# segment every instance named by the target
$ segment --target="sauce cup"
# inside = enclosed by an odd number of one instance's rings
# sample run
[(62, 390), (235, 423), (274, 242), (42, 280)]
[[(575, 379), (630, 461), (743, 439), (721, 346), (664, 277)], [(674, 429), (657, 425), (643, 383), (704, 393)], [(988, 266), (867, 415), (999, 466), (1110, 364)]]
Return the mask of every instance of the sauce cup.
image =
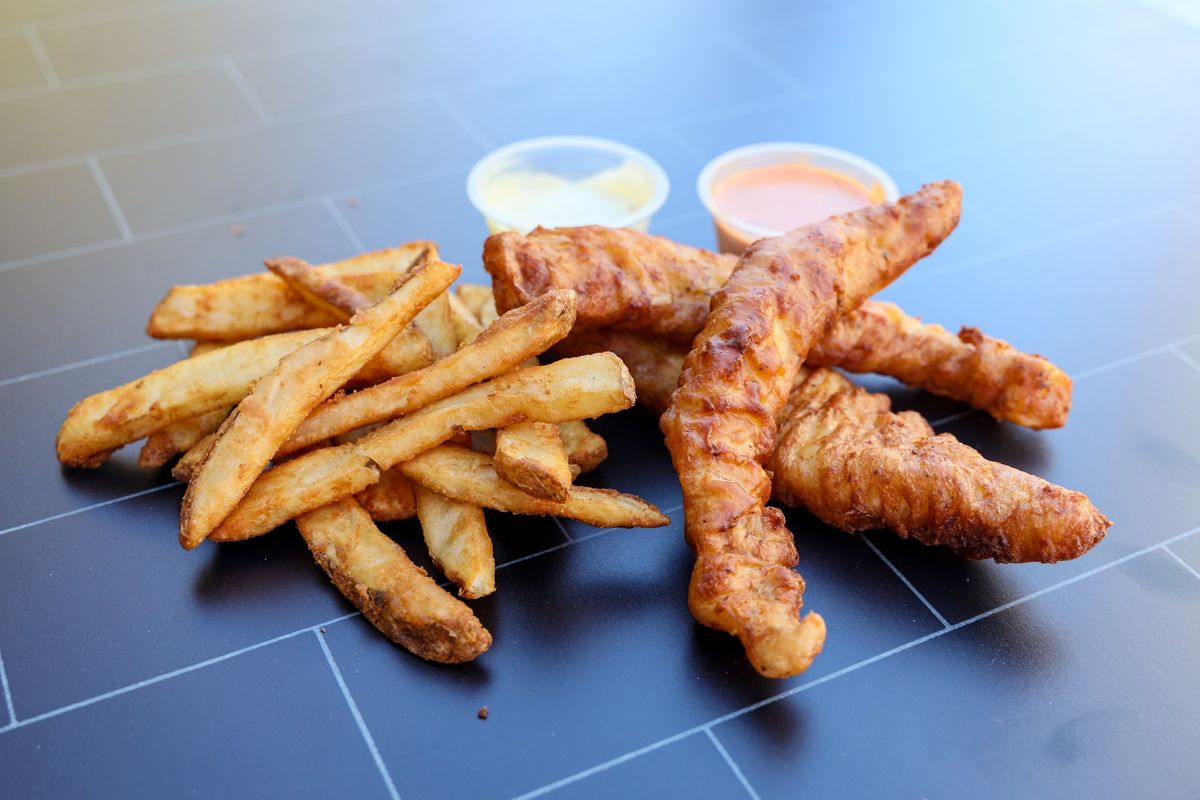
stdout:
[[(814, 144), (777, 142), (751, 145), (728, 151), (709, 162), (698, 176), (697, 188), (701, 201), (713, 218), (719, 248), (722, 252), (739, 254), (751, 243), (761, 238), (779, 235), (792, 228), (818, 221), (834, 213), (840, 213), (873, 203), (898, 200), (899, 193), (895, 182), (882, 168), (864, 158), (845, 151)], [(824, 198), (804, 198), (813, 202), (798, 203), (794, 217), (789, 215), (786, 203), (769, 209), (773, 218), (786, 218), (786, 225), (764, 225), (731, 207), (732, 197), (722, 197), (722, 191), (746, 176), (770, 176), (773, 170), (781, 184), (808, 171), (813, 176), (812, 191), (819, 191), (819, 183), (841, 183), (850, 199), (844, 196), (835, 199), (827, 212), (818, 211)], [(806, 190), (803, 182), (797, 182), (791, 191), (802, 192)], [(774, 185), (776, 197), (789, 187)], [(854, 201), (854, 193), (861, 194), (861, 204)]]
[(467, 193), (472, 204), (482, 214), (491, 233), (510, 230), (526, 233), (536, 227), (560, 227), (593, 224), (647, 230), (652, 215), (666, 202), (670, 182), (660, 165), (641, 151), (610, 140), (577, 136), (554, 136), (524, 140), (504, 146), (484, 157), (472, 168), (467, 179)]

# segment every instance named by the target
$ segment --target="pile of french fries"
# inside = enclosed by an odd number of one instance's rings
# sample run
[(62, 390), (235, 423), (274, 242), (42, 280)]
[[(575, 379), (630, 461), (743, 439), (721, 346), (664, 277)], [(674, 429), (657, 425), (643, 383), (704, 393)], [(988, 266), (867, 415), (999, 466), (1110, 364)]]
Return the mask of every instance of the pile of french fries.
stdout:
[(606, 458), (607, 444), (582, 421), (627, 408), (635, 401), (633, 381), (623, 362), (609, 352), (538, 365), (537, 357), (571, 331), (577, 299), (572, 291), (552, 292), (498, 317), (490, 288), (468, 284), (454, 285), (461, 268), (439, 260), (433, 243), (416, 242), (315, 267), (293, 257), (268, 260), (269, 271), (202, 285), (175, 286), (153, 311), (147, 330), (154, 337), (196, 341), (190, 357), (122, 386), (86, 398), (72, 408), (57, 437), (58, 458), (71, 467), (98, 467), (118, 448), (144, 438), (139, 464), (158, 469), (177, 459), (171, 472), (188, 484), (181, 510), (179, 541), (188, 550), (207, 540), (232, 543), (263, 535), (293, 519), (317, 562), (343, 594), (383, 633), (421, 658), (444, 663), (468, 662), (487, 650), (493, 639), (471, 610), (417, 566), (375, 523), (417, 517), (433, 561), (463, 599), (480, 598), (495, 591), (495, 561), (482, 509), (573, 518), (600, 527), (655, 527), (669, 522), (655, 506), (631, 495), (575, 485), (574, 479)]

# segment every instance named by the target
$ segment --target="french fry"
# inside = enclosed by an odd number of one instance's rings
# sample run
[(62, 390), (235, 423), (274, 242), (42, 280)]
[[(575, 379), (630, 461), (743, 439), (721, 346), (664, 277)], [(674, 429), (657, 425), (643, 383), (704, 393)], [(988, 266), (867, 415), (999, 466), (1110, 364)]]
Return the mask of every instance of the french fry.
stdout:
[(188, 483), (199, 464), (203, 459), (208, 449), (216, 439), (215, 431), (199, 440), (181, 456), (172, 469), (172, 476), (177, 480), (183, 483)]
[[(264, 261), (268, 269), (286, 283), (288, 287), (313, 305), (326, 311), (341, 322), (347, 322), (356, 314), (371, 306), (374, 301), (339, 278), (323, 274), (303, 260), (291, 257), (283, 257)], [(370, 385), (429, 366), (436, 358), (432, 342), (415, 324), (406, 328), (382, 349), (355, 377), (353, 385)]]
[(477, 599), (495, 591), (495, 564), (491, 540), (488, 534), (482, 509), (477, 505), (445, 497), (420, 486), (415, 486), (417, 513), (428, 550), (436, 565), (459, 589), (459, 595), (469, 599)]
[(447, 293), (452, 322), (458, 342), (460, 346), (472, 340), (482, 332), (483, 327), (476, 316), (472, 313), (455, 293)]
[(639, 498), (610, 490), (572, 486), (565, 502), (551, 501), (529, 495), (499, 477), (490, 456), (454, 445), (443, 445), (424, 452), (401, 465), (400, 470), (414, 482), (440, 494), (484, 507), (512, 513), (535, 515), (551, 515), (574, 519), (599, 527), (662, 527), (671, 521), (653, 505)]
[(316, 561), (346, 598), (362, 611), (363, 615), (391, 640), (424, 659), (440, 663), (461, 663), (476, 658), (491, 646), (492, 637), (468, 607), (441, 588), (408, 558), (401, 547), (378, 530), (366, 512), (351, 497), (310, 512), (297, 519), (297, 525)]
[(407, 414), (429, 403), (451, 395), (475, 383), (502, 374), (565, 336), (573, 324), (576, 299), (572, 291), (547, 293), (529, 304), (511, 311), (467, 345), (428, 367), (321, 405), (301, 425), (281, 448), (281, 454), (291, 453), (355, 428)]
[(356, 495), (358, 502), (376, 522), (410, 519), (417, 516), (418, 508), (412, 483), (398, 469), (394, 467), (381, 472), (379, 481), (371, 485)]
[(138, 463), (140, 467), (155, 469), (163, 466), (176, 456), (186, 452), (202, 439), (216, 431), (232, 410), (232, 407), (225, 407), (174, 423), (150, 434), (143, 445), (139, 454)]
[(489, 325), (497, 319), (499, 315), (497, 309), (494, 298), (489, 292), (488, 296), (485, 298), (480, 310), (478, 317), (482, 325), (486, 326)]
[(499, 429), (496, 433), (496, 444), (494, 456), (495, 469), (504, 479), (530, 494), (540, 498), (561, 502), (568, 498), (573, 476), (558, 427), (546, 422), (524, 421)]
[(558, 427), (569, 462), (583, 474), (596, 468), (607, 456), (607, 444), (603, 437), (590, 430), (583, 421), (576, 420), (559, 423)]
[(447, 293), (438, 296), (422, 310), (416, 319), (416, 325), (431, 343), (435, 360), (444, 358), (456, 352), (459, 342), (455, 331)]
[(489, 286), (467, 283), (459, 283), (456, 287), (457, 296), (476, 319), (480, 318), (484, 303), (493, 296), (492, 290)]
[[(356, 454), (383, 470), (440, 444), (462, 430), (479, 430), (502, 427), (526, 419), (554, 422), (598, 416), (630, 407), (635, 399), (631, 378), (621, 360), (610, 354), (600, 353), (509, 373), (436, 402), (400, 418), (352, 443), (311, 451), (259, 475), (236, 506), (209, 537), (219, 541), (241, 540), (264, 534), (302, 512), (361, 491), (372, 481), (346, 492), (344, 486), (333, 486), (326, 477), (337, 473), (336, 464), (347, 458), (347, 453)], [(302, 498), (297, 497), (296, 486), (314, 487)]]
[(387, 298), (354, 316), (349, 325), (325, 335), (283, 358), (275, 369), (256, 384), (218, 431), (216, 440), (193, 475), (182, 503), (180, 522), (180, 544), (188, 550), (198, 546), (235, 507), (286, 438), (318, 404), (340, 387), (406, 326), (431, 299), (444, 292), (461, 271), (459, 267), (434, 260), (407, 274)]
[(348, 322), (352, 316), (372, 304), (372, 299), (355, 288), (345, 281), (321, 272), (303, 260), (292, 257), (266, 259), (264, 263), (268, 270), (286, 283), (290, 289), (311, 304), (327, 312), (339, 322)]
[(56, 445), (59, 461), (72, 466), (96, 467), (114, 450), (175, 422), (238, 403), (261, 377), (271, 371), (281, 358), (304, 344), (326, 333), (327, 329), (287, 333), (239, 343), (177, 362), (130, 383), (85, 398), (71, 409), (58, 434)]
[[(289, 331), (330, 326), (337, 322), (336, 318), (316, 308), (289, 289), (285, 283), (274, 275), (258, 273), (205, 284), (175, 286), (153, 310), (146, 333), (157, 338), (188, 338), (202, 340), (235, 341)], [(340, 278), (375, 301), (386, 295), (400, 273), (405, 273), (427, 258), (436, 258), (436, 247), (430, 242), (414, 242), (315, 267), (322, 274)]]

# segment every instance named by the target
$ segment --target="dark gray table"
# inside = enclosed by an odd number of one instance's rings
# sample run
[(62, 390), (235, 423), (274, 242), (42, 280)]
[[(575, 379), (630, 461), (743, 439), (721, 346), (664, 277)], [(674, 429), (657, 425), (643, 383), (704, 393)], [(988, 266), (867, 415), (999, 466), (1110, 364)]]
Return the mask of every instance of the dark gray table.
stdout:
[[(692, 797), (1196, 797), (1200, 792), (1195, 665), (1200, 656), (1200, 272), (1200, 30), (1179, 15), (1130, 0), (971, 3), (607, 2), (588, 12), (566, 2), (460, 3), (135, 0), (7, 0), (0, 9), (0, 409), (0, 794), (7, 796), (192, 796), (609, 797), (687, 794)], [(142, 334), (146, 313), (169, 286), (254, 271), (263, 257), (289, 252), (317, 262), (414, 238), (432, 238), (476, 280), (484, 228), (462, 190), (466, 169), (487, 150), (516, 138), (555, 132), (612, 136), (647, 150), (668, 168), (674, 189), (654, 228), (688, 243), (711, 245), (712, 233), (692, 187), (701, 163), (728, 147), (763, 140), (807, 140), (853, 149), (890, 169), (904, 189), (947, 176), (966, 186), (966, 215), (953, 240), (885, 294), (912, 312), (953, 327), (969, 323), (1053, 358), (1076, 376), (1075, 408), (1065, 430), (1034, 434), (878, 380), (869, 381), (992, 457), (1085, 491), (1115, 523), (1107, 540), (1079, 561), (1050, 567), (971, 563), (879, 533), (849, 537), (792, 513), (810, 605), (827, 618), (827, 648), (807, 675), (776, 683), (755, 676), (734, 641), (694, 625), (683, 603), (691, 559), (681, 537), (679, 492), (654, 422), (638, 410), (599, 422), (613, 456), (589, 481), (646, 495), (676, 519), (666, 530), (603, 531), (541, 519), (494, 516), (499, 592), (474, 606), (497, 642), (477, 663), (453, 669), (425, 664), (384, 640), (340, 599), (288, 529), (248, 544), (181, 551), (174, 537), (181, 489), (165, 472), (139, 471), (132, 447), (97, 472), (62, 471), (52, 456), (52, 436), (73, 401), (180, 358), (181, 349)], [(414, 523), (387, 528), (418, 559), (425, 558)]]

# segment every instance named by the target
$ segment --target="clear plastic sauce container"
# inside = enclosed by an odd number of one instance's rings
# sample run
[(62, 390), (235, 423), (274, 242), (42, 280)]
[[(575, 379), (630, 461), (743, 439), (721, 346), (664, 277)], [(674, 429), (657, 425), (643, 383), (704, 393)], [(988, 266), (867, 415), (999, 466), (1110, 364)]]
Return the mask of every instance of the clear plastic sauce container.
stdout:
[(708, 164), (700, 174), (698, 188), (701, 200), (713, 217), (719, 248), (722, 252), (739, 254), (753, 241), (875, 203), (896, 200), (899, 195), (894, 181), (878, 166), (848, 152), (817, 145), (797, 143), (766, 143), (737, 148), (719, 156)]
[(491, 233), (509, 230), (525, 233), (536, 227), (561, 227), (591, 224), (647, 230), (652, 215), (664, 204), (670, 186), (664, 170), (645, 153), (616, 142), (588, 137), (555, 136), (520, 141), (498, 149), (478, 162), (468, 175), (467, 190), (471, 202), (483, 216)]

